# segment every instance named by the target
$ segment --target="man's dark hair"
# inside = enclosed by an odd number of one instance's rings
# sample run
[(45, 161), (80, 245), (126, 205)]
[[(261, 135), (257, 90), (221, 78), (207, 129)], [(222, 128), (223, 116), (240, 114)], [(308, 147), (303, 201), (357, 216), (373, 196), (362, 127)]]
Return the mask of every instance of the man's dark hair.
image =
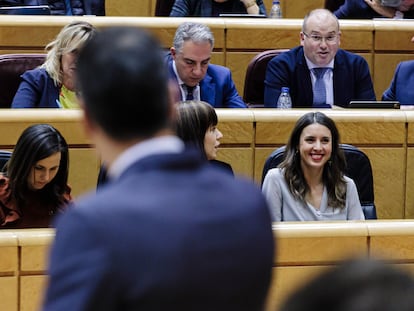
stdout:
[(279, 309), (281, 311), (303, 311), (307, 310), (330, 311), (387, 311), (391, 310), (406, 311), (410, 311), (414, 310), (414, 280), (408, 271), (402, 270), (391, 265), (378, 260), (360, 259), (347, 260), (335, 267), (326, 271), (309, 282), (292, 294)]
[(169, 106), (168, 101), (168, 78), (161, 47), (158, 41), (148, 32), (136, 27), (112, 27), (103, 30), (86, 44), (80, 52), (77, 67), (79, 95), (83, 98), (85, 109), (91, 119), (99, 125), (110, 137), (123, 141), (135, 138), (146, 138), (151, 136), (159, 130), (168, 125)]

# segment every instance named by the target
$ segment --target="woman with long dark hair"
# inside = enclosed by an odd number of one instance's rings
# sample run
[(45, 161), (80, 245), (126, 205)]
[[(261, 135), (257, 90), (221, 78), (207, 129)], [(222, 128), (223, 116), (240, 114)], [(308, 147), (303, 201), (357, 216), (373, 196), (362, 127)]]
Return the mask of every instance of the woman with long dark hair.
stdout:
[(334, 121), (321, 112), (311, 112), (302, 116), (297, 122), (292, 132), (286, 147), (285, 158), (278, 168), (269, 170), (263, 182), (263, 192), (268, 201), (274, 221), (338, 220), (346, 220), (351, 219), (355, 220), (364, 219), (364, 215), (359, 200), (357, 189), (353, 180), (344, 175), (345, 165), (345, 156), (339, 146), (340, 135)]
[(31, 126), (24, 130), (17, 142), (10, 159), (6, 165), (0, 178), (0, 228), (25, 228), (48, 227), (54, 214), (65, 207), (71, 201), (70, 188), (67, 183), (68, 177), (68, 147), (64, 138), (57, 129), (47, 124), (38, 124)]

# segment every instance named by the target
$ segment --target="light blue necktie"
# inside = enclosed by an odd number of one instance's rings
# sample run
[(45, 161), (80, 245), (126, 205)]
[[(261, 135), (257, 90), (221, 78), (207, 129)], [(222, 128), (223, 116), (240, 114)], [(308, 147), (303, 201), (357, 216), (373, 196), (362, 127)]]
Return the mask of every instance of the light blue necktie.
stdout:
[(325, 72), (330, 69), (325, 67), (326, 68), (313, 68), (312, 70), (316, 77), (315, 86), (314, 84), (313, 93), (313, 107), (322, 108), (326, 108), (330, 107), (330, 106), (326, 104), (326, 88), (325, 83), (323, 78), (325, 73)]
[(73, 15), (72, 10), (71, 4), (71, 0), (65, 0), (65, 14), (68, 15)]

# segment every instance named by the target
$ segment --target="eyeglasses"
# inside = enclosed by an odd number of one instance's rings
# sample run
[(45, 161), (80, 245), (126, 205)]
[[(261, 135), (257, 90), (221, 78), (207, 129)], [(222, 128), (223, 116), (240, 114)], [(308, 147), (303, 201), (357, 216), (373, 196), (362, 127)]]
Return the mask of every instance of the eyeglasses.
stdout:
[(324, 39), (326, 43), (331, 44), (336, 43), (338, 38), (338, 34), (335, 34), (327, 36), (326, 37), (314, 34), (310, 35), (304, 32), (302, 32), (305, 36), (311, 39), (312, 39), (312, 41), (316, 43), (321, 43)]

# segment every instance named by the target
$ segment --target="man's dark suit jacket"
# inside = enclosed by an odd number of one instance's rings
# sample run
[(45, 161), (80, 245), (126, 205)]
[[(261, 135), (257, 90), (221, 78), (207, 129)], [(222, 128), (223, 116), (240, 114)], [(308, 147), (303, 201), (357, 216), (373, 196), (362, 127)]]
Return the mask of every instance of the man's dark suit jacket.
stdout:
[(51, 253), (51, 264), (49, 268), (50, 282), (43, 311), (73, 310), (82, 311), (106, 311), (161, 310), (200, 311), (262, 310), (270, 280), (274, 248), (269, 210), (259, 188), (251, 182), (238, 179), (210, 165), (196, 152), (187, 151), (179, 154), (152, 155), (137, 161), (116, 180), (104, 185), (96, 194), (80, 199), (74, 208), (69, 210), (57, 221), (56, 236)]
[(397, 67), (393, 78), (391, 83), (389, 87), (383, 94), (382, 99), (389, 101), (399, 101), (403, 105), (414, 105), (414, 61), (405, 61), (399, 63)]
[[(213, 0), (176, 0), (174, 4), (170, 13), (170, 16), (175, 17), (187, 17), (191, 16), (200, 17), (212, 17), (213, 13), (212, 8), (212, 4)], [(233, 3), (231, 12), (227, 13), (234, 13), (247, 14), (247, 11), (243, 3), (239, 0), (231, 0)], [(257, 0), (255, 1), (259, 8), (259, 14), (267, 15), (266, 9), (263, 0)]]
[[(231, 75), (231, 71), (227, 67), (212, 64), (208, 64), (207, 72), (203, 80), (200, 81), (200, 99), (208, 103), (216, 108), (245, 108), (247, 107), (238, 93)], [(170, 78), (178, 84), (177, 78), (173, 69), (173, 60), (169, 52), (166, 56), (166, 60), (168, 67)]]
[[(282, 87), (289, 87), (292, 100), (292, 105), (295, 109), (300, 107), (305, 108), (312, 107), (313, 101), (313, 95), (310, 71), (305, 60), (303, 46), (298, 46), (286, 52), (274, 57), (269, 63), (266, 70), (264, 100), (265, 107), (275, 107)], [(347, 107), (351, 100), (374, 100), (376, 99), (370, 74), (367, 62), (360, 56), (341, 49), (338, 49), (334, 62), (333, 76), (334, 104), (338, 106)]]
[[(379, 18), (383, 17), (374, 10), (363, 0), (345, 0), (344, 4), (339, 7), (334, 13), (335, 16), (340, 19), (366, 19)], [(414, 11), (410, 11), (408, 12), (404, 12), (404, 18), (414, 18)]]

